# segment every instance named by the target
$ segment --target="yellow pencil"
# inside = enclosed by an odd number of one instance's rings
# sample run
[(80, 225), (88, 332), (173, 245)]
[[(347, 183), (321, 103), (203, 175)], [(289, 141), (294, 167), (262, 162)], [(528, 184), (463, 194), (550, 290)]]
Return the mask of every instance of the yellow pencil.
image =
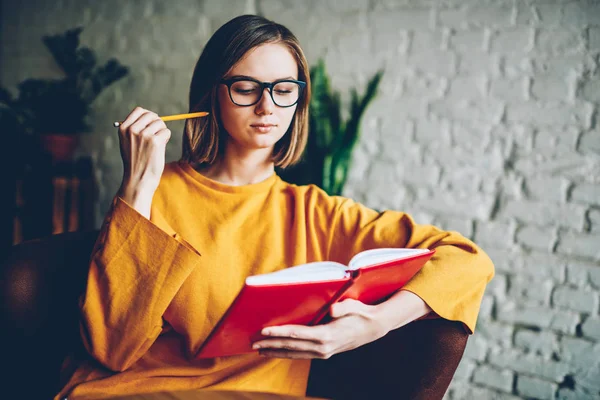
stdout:
[[(160, 119), (166, 122), (169, 121), (181, 120), (185, 119), (203, 117), (209, 115), (209, 113), (207, 112), (197, 112), (193, 113), (179, 114), (174, 115), (164, 116), (160, 117)], [(123, 122), (124, 121), (119, 122), (117, 121), (113, 123), (114, 127), (119, 127)]]

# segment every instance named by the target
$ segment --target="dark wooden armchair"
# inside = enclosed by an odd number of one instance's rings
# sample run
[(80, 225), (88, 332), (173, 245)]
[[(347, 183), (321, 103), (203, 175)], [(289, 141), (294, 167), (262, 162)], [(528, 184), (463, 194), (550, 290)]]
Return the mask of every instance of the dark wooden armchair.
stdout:
[[(0, 340), (2, 362), (9, 372), (3, 373), (2, 398), (50, 399), (60, 389), (59, 372), (65, 355), (74, 351), (86, 356), (79, 338), (78, 317), (78, 298), (85, 287), (89, 257), (98, 232), (63, 234), (14, 246), (0, 265)], [(337, 355), (327, 360), (313, 361), (307, 395), (338, 399), (389, 398), (416, 399), (441, 399), (447, 389), (465, 349), (467, 336), (460, 323), (438, 319), (416, 321), (370, 344), (349, 352)]]

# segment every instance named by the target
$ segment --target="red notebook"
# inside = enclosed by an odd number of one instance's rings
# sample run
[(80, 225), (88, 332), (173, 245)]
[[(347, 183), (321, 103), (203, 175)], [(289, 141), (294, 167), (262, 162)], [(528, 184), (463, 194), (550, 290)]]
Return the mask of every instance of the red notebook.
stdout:
[(334, 262), (315, 262), (292, 267), (271, 273), (247, 277), (244, 286), (228, 310), (211, 333), (197, 354), (196, 358), (207, 358), (255, 352), (251, 347), (252, 343), (263, 338), (260, 332), (264, 327), (290, 324), (313, 325), (318, 324), (328, 315), (331, 305), (347, 298), (357, 299), (367, 304), (375, 304), (382, 301), (401, 288), (412, 278), (433, 255), (434, 250), (422, 249), (397, 249), (384, 248), (364, 251), (353, 257), (348, 266)]

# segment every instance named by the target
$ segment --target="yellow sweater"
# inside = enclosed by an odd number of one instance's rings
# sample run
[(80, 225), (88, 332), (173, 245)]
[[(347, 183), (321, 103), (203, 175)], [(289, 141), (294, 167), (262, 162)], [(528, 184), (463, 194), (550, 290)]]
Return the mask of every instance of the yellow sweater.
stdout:
[(237, 295), (247, 276), (269, 272), (310, 261), (331, 260), (347, 263), (356, 252), (377, 247), (407, 247), (436, 248), (435, 256), (405, 287), (420, 296), (442, 318), (461, 321), (473, 332), (484, 288), (495, 272), (490, 259), (473, 243), (455, 232), (444, 232), (432, 226), (416, 225), (408, 215), (393, 211), (378, 213), (348, 199), (330, 196), (315, 186), (297, 186), (286, 183), (275, 175), (260, 183), (236, 187), (220, 184), (201, 175), (187, 163), (168, 163), (153, 201), (150, 222), (117, 197), (107, 217), (92, 256), (86, 292), (81, 301), (83, 341), (93, 359), (80, 363), (57, 399), (68, 394), (70, 399), (100, 398), (112, 395), (168, 390), (204, 388), (275, 392), (299, 395), (305, 394), (310, 362), (305, 360), (269, 359), (252, 354), (201, 360), (191, 358)]

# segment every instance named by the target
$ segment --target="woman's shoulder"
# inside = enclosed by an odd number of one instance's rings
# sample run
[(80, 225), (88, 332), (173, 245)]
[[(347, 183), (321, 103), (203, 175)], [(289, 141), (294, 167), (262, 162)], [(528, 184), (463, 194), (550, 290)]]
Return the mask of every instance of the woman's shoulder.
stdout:
[(301, 185), (285, 182), (287, 181), (280, 180), (284, 191), (286, 191), (295, 197), (303, 199), (307, 204), (310, 204), (320, 206), (330, 206), (335, 208), (341, 204), (350, 200), (348, 198), (341, 196), (328, 194), (325, 190), (315, 184), (307, 184)]

